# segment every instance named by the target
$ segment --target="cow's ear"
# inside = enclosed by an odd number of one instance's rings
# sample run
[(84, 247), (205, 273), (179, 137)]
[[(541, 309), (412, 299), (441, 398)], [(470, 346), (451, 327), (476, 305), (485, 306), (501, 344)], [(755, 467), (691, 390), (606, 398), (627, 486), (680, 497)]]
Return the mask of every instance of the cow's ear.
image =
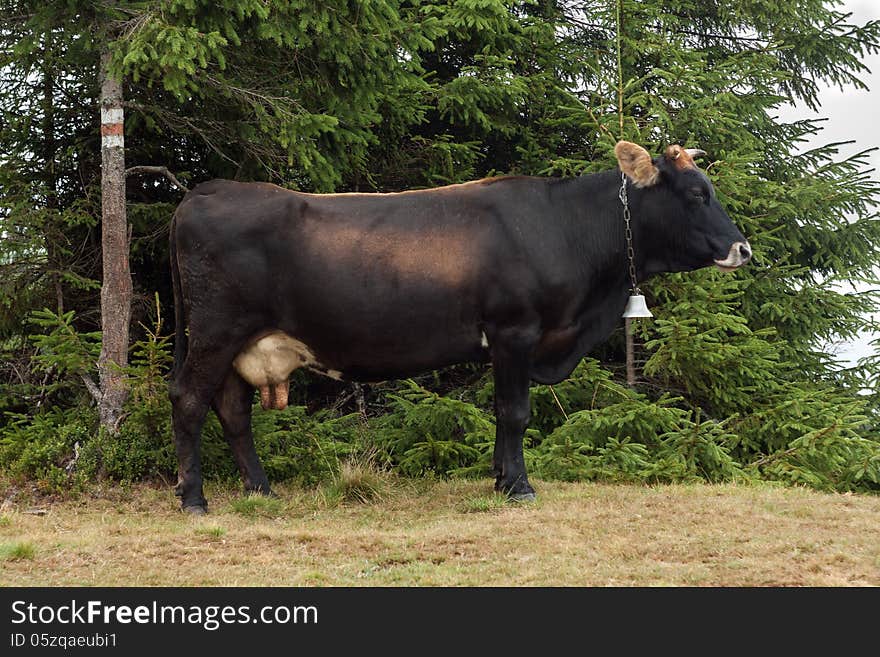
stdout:
[(615, 147), (615, 152), (620, 168), (633, 182), (637, 187), (646, 187), (654, 185), (658, 181), (660, 173), (649, 154), (642, 146), (626, 141), (619, 141)]

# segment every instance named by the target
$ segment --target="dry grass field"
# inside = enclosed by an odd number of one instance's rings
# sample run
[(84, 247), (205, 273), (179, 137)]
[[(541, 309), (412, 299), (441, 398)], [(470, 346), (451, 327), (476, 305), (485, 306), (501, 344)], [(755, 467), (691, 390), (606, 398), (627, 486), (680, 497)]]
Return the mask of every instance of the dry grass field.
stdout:
[(278, 487), (279, 498), (248, 498), (230, 486), (209, 486), (210, 515), (195, 518), (180, 513), (170, 489), (145, 486), (107, 488), (70, 500), (52, 502), (29, 495), (0, 480), (7, 492), (0, 514), (0, 586), (554, 586), (577, 587), (610, 586), (820, 586), (843, 587), (880, 585), (880, 497), (828, 494), (802, 489), (761, 486), (645, 486), (535, 482), (540, 497), (535, 504), (511, 504), (489, 493), (491, 482), (381, 479), (364, 493)]

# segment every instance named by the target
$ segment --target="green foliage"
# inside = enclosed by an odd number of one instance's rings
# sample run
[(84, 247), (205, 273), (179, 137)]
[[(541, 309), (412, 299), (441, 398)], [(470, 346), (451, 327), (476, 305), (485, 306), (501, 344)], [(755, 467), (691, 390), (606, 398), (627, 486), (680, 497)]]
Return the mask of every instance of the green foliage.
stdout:
[(534, 455), (536, 472), (542, 476), (567, 480), (592, 479), (596, 478), (626, 481), (642, 479), (649, 464), (649, 448), (656, 448), (661, 434), (679, 429), (687, 413), (673, 406), (676, 399), (662, 398), (657, 402), (648, 404), (633, 396), (628, 400), (597, 408), (573, 413), (538, 446)]
[(34, 311), (30, 320), (32, 324), (47, 331), (43, 334), (34, 334), (28, 337), (39, 350), (33, 359), (34, 366), (45, 372), (55, 369), (62, 375), (74, 375), (91, 374), (94, 363), (97, 359), (100, 349), (100, 332), (78, 333), (73, 325), (74, 310), (60, 315), (46, 309), (40, 311)]
[(700, 421), (700, 415), (698, 411), (684, 425), (659, 436), (660, 446), (655, 463), (650, 470), (650, 477), (663, 481), (696, 481), (703, 480), (713, 482), (729, 481), (745, 477), (740, 464), (733, 459), (731, 453), (736, 443), (737, 436), (729, 431), (726, 426), (733, 418), (720, 422), (713, 420)]
[(868, 400), (860, 397), (855, 398), (827, 384), (813, 385), (799, 383), (790, 385), (788, 390), (770, 399), (763, 409), (743, 419), (738, 426), (740, 441), (738, 451), (751, 461), (750, 466), (763, 477), (795, 484), (803, 484), (826, 490), (877, 490), (880, 476), (880, 442), (874, 425), (866, 413)]
[(41, 406), (48, 400), (57, 403), (83, 403), (87, 398), (83, 385), (84, 381), (93, 381), (96, 371), (96, 364), (100, 348), (100, 332), (79, 332), (74, 324), (75, 312), (71, 311), (61, 314), (45, 309), (32, 312), (28, 324), (44, 332), (30, 334), (28, 339), (34, 350), (29, 362), (32, 381), (40, 380), (37, 406)]
[(14, 476), (35, 480), (42, 490), (57, 492), (65, 491), (70, 483), (68, 466), (79, 450), (88, 445), (96, 429), (97, 418), (90, 409), (73, 408), (64, 410), (56, 407), (33, 415), (11, 414), (6, 424), (0, 431), (0, 468)]
[[(590, 409), (606, 406), (635, 398), (635, 393), (627, 387), (614, 379), (612, 373), (603, 367), (597, 359), (585, 358), (578, 365), (568, 379), (554, 386), (534, 386), (531, 390), (532, 409), (530, 426), (545, 435), (550, 434), (567, 419), (564, 415), (581, 409)], [(481, 397), (486, 401), (490, 401), (492, 389), (490, 385)]]
[(126, 480), (173, 472), (176, 468), (170, 421), (170, 405), (167, 400), (167, 367), (171, 361), (169, 337), (161, 335), (161, 320), (157, 318), (154, 329), (145, 329), (146, 338), (135, 342), (132, 347), (132, 363), (126, 372), (133, 391), (126, 408), (126, 419), (117, 435), (112, 438), (98, 432), (96, 413), (88, 404), (82, 380), (93, 376), (100, 347), (100, 332), (77, 332), (75, 311), (58, 314), (48, 310), (34, 311), (31, 323), (46, 332), (30, 335), (36, 351), (31, 363), (35, 369), (45, 374), (43, 387), (45, 395), (67, 392), (69, 397), (80, 400), (80, 405), (67, 409), (62, 406), (50, 406), (47, 410), (33, 414), (9, 413), (0, 438), (0, 464), (15, 475), (39, 478), (50, 488), (60, 490), (73, 483), (103, 476)]
[[(342, 182), (344, 172), (368, 176), (365, 164), (368, 148), (376, 143), (374, 128), (386, 118), (392, 126), (407, 116), (416, 121), (422, 113), (422, 96), (429, 90), (421, 75), (418, 52), (431, 46), (430, 38), (438, 31), (437, 20), (429, 16), (414, 24), (403, 19), (398, 2), (262, 2), (237, 0), (213, 4), (173, 2), (167, 11), (158, 12), (145, 7), (131, 7), (126, 29), (113, 42), (115, 70), (138, 86), (131, 90), (142, 100), (135, 105), (146, 124), (186, 132), (206, 144), (227, 163), (244, 165), (248, 160), (279, 178), (322, 191), (330, 191)], [(156, 103), (158, 86), (174, 100)], [(398, 116), (383, 118), (381, 108)], [(296, 176), (283, 175), (295, 167)]]
[(80, 476), (89, 477), (103, 476), (125, 481), (158, 476), (169, 477), (176, 469), (176, 462), (170, 416), (170, 403), (167, 397), (167, 372), (172, 360), (170, 336), (162, 334), (162, 322), (160, 306), (156, 298), (155, 317), (152, 329), (141, 325), (145, 338), (134, 342), (131, 348), (130, 363), (125, 375), (132, 391), (125, 405), (125, 418), (116, 435), (111, 436), (97, 432), (84, 447), (77, 463), (77, 471)]
[[(267, 474), (272, 481), (292, 479), (307, 485), (314, 485), (338, 474), (342, 460), (360, 450), (358, 416), (354, 414), (338, 416), (326, 411), (310, 414), (304, 406), (290, 406), (283, 411), (265, 411), (254, 409), (253, 423), (256, 448), (262, 459)], [(229, 458), (227, 453), (222, 461), (228, 465)], [(216, 463), (214, 467), (220, 469), (220, 463)]]
[(664, 389), (682, 391), (693, 404), (726, 414), (739, 412), (752, 407), (756, 395), (776, 389), (781, 370), (775, 328), (769, 327), (753, 331), (738, 311), (745, 287), (741, 278), (725, 277), (713, 271), (700, 271), (686, 277), (682, 275), (669, 275), (655, 295), (660, 304), (651, 323), (639, 323), (640, 333), (648, 338), (643, 347), (650, 355), (642, 368), (644, 375), (655, 379)]
[(390, 412), (374, 425), (376, 447), (387, 460), (407, 475), (417, 475), (430, 471), (442, 475), (458, 472), (488, 471), (494, 439), (495, 425), (491, 415), (467, 402), (430, 392), (411, 380), (406, 380), (400, 393), (388, 395)]

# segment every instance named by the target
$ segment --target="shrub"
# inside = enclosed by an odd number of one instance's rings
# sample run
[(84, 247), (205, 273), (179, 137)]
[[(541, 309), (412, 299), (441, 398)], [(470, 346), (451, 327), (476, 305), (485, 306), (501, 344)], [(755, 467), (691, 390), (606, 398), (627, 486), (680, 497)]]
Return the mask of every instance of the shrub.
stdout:
[[(751, 394), (751, 405), (722, 398), (714, 383), (688, 395), (706, 398), (709, 408), (727, 404), (744, 408), (718, 422), (687, 397), (664, 395), (653, 399), (621, 384), (597, 361), (587, 357), (560, 385), (532, 387), (531, 427), (525, 435), (525, 457), (530, 472), (546, 479), (645, 482), (727, 481), (744, 478), (765, 479), (835, 491), (880, 489), (880, 444), (872, 427), (870, 397), (853, 398), (849, 391), (823, 382), (809, 385), (787, 379), (781, 365), (773, 382), (751, 388), (742, 381), (730, 383)], [(491, 377), (458, 368), (458, 386), (441, 386), (448, 394), (433, 393), (411, 379), (395, 384), (376, 407), (381, 410), (366, 423), (356, 414), (341, 415), (330, 409), (310, 413), (305, 406), (293, 404), (283, 411), (264, 411), (254, 403), (252, 423), (255, 445), (271, 481), (293, 480), (308, 487), (327, 482), (326, 493), (336, 501), (367, 501), (381, 497), (385, 483), (380, 470), (386, 466), (408, 476), (489, 475), (496, 425), (490, 408), (494, 391)], [(98, 432), (96, 413), (89, 404), (53, 405), (52, 400), (89, 399), (71, 383), (90, 373), (95, 352), (94, 335), (76, 333), (73, 314), (38, 313), (33, 321), (48, 333), (32, 337), (37, 350), (33, 366), (44, 374), (44, 404), (30, 414), (7, 412), (0, 433), (0, 468), (14, 476), (33, 479), (46, 492), (73, 490), (97, 476), (123, 481), (157, 477), (173, 481), (177, 467), (166, 378), (172, 358), (169, 336), (164, 336), (158, 302), (155, 322), (132, 347), (131, 365), (125, 371), (132, 390), (117, 435)], [(237, 469), (217, 418), (210, 412), (202, 429), (202, 471), (208, 479), (237, 479)], [(690, 347), (685, 339), (657, 346), (651, 367), (670, 374)], [(741, 335), (756, 336), (739, 326)]]
[(61, 492), (69, 486), (69, 473), (72, 469), (72, 464), (78, 453), (87, 446), (95, 434), (98, 419), (92, 409), (74, 408), (65, 410), (55, 407), (32, 416), (14, 414), (0, 432), (0, 467), (14, 476), (33, 479), (46, 491)]
[(383, 457), (405, 474), (415, 476), (431, 471), (444, 476), (454, 473), (488, 472), (494, 443), (495, 427), (492, 416), (471, 403), (430, 392), (411, 380), (403, 382), (404, 389), (398, 393), (389, 395), (390, 411), (372, 424), (375, 443)]
[(627, 400), (599, 408), (575, 412), (536, 448), (531, 456), (538, 474), (543, 477), (570, 480), (599, 479), (617, 481), (688, 481), (699, 480), (722, 481), (743, 475), (741, 467), (730, 455), (737, 437), (725, 429), (725, 424), (709, 420), (700, 422), (699, 411), (692, 413), (677, 406), (681, 399), (665, 396), (654, 402), (634, 396)]

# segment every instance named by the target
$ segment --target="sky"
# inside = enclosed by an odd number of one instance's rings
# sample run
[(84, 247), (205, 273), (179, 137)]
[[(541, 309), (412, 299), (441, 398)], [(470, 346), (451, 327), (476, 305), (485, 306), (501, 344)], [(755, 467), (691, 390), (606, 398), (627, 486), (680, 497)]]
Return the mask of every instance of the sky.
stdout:
[[(816, 113), (805, 106), (784, 107), (779, 115), (786, 120), (821, 117), (828, 118), (823, 124), (824, 129), (809, 142), (804, 144), (804, 148), (835, 142), (854, 140), (855, 143), (840, 147), (840, 156), (848, 156), (869, 148), (880, 146), (880, 65), (880, 55), (874, 53), (863, 60), (871, 72), (859, 76), (868, 87), (868, 91), (849, 88), (842, 91), (837, 87), (824, 88), (820, 94), (820, 108)], [(862, 24), (870, 20), (880, 20), (880, 0), (844, 0), (838, 8), (845, 12), (852, 12), (849, 23)], [(835, 351), (841, 359), (853, 364), (860, 358), (872, 353), (874, 348), (870, 346), (870, 341), (880, 335), (864, 334), (854, 341), (840, 344)], [(872, 175), (880, 178), (880, 151), (871, 154), (870, 162), (875, 171)], [(875, 314), (875, 320), (880, 320), (880, 315)], [(880, 254), (878, 254), (878, 267), (880, 267)]]

